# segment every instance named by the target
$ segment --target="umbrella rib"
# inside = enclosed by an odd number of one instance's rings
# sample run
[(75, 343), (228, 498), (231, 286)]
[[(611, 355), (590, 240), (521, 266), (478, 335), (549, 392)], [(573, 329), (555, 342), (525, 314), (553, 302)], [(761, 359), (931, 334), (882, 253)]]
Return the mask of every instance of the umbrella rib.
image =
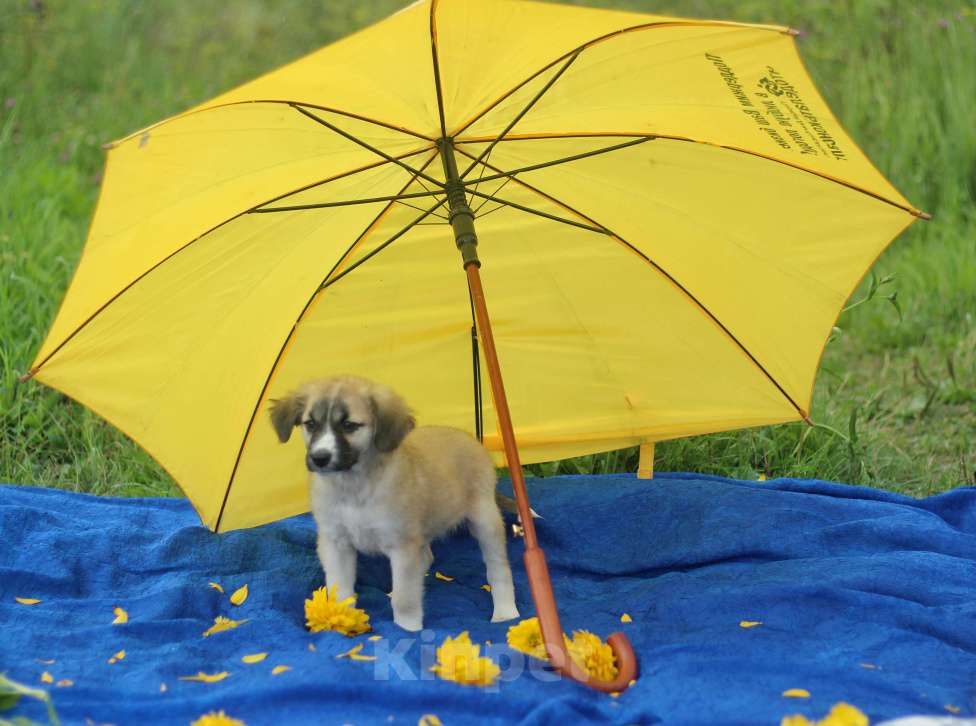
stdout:
[(571, 220), (538, 210), (507, 200), (502, 199), (493, 195), (468, 189), (467, 193), (487, 200), (494, 201), (502, 205), (558, 222), (577, 227), (598, 233), (613, 236), (610, 231), (602, 227)]
[[(603, 148), (573, 155), (554, 160), (531, 165), (483, 177), (478, 181), (489, 181), (507, 177), (511, 178), (520, 173), (558, 165), (618, 150), (656, 139), (656, 135), (645, 135), (626, 142)], [(483, 164), (483, 168), (487, 167)]]
[(313, 203), (300, 205), (269, 207), (263, 207), (252, 209), (247, 213), (268, 213), (337, 207), (356, 205), (387, 201), (397, 202), (406, 199), (434, 196), (444, 193), (440, 191), (427, 191), (405, 194), (347, 200), (333, 202)]
[(577, 55), (587, 48), (625, 34), (633, 32), (670, 27), (720, 27), (757, 30), (766, 30), (794, 36), (798, 32), (782, 26), (761, 25), (720, 21), (661, 21), (641, 24), (620, 29), (589, 40), (570, 50), (548, 63), (504, 93), (454, 131), (452, 136), (456, 137), (520, 89), (567, 57)]
[(296, 104), (292, 103), (290, 106), (295, 110), (332, 131), (387, 160), (400, 166), (408, 172), (418, 177), (422, 177), (436, 186), (443, 186), (441, 182), (408, 165), (396, 157), (390, 155), (347, 132)]
[[(608, 228), (603, 227), (602, 231), (609, 236), (627, 247), (662, 275), (676, 287), (711, 319), (725, 334), (752, 362), (790, 403), (807, 423), (813, 425), (808, 414), (789, 394), (738, 338), (693, 294), (661, 266), (639, 249)], [(512, 178), (516, 183), (548, 200), (553, 202), (581, 218), (595, 225), (600, 225), (597, 221), (582, 212), (541, 190), (520, 179)], [(470, 157), (471, 155), (461, 149), (457, 149), (459, 153)], [(500, 170), (492, 167), (493, 171), (500, 172)]]
[(582, 49), (581, 49), (569, 57), (559, 70), (549, 79), (543, 87), (516, 115), (501, 132), (491, 142), (480, 154), (459, 176), (462, 181), (467, 174), (490, 154), (492, 150), (528, 112), (557, 81), (577, 58)]
[[(214, 531), (218, 531), (224, 514), (230, 491), (236, 478), (236, 474), (246, 445), (262, 402), (265, 398), (272, 379), (301, 322), (312, 305), (322, 291), (329, 278), (349, 255), (377, 226), (393, 207), (395, 201), (390, 201), (376, 215), (328, 272), (322, 282), (309, 297), (281, 346), (259, 394), (241, 442), (214, 527)], [(425, 169), (438, 156), (435, 154), (422, 165), (421, 169)], [(415, 176), (401, 188), (401, 192), (407, 189), (416, 178)]]
[[(550, 133), (517, 135), (504, 138), (505, 142), (573, 138), (641, 137), (646, 140), (663, 140), (684, 142), (705, 145), (737, 153), (745, 154), (790, 167), (798, 171), (805, 172), (871, 197), (879, 201), (895, 207), (924, 220), (930, 220), (932, 215), (911, 206), (907, 206), (876, 193), (833, 176), (788, 161), (747, 149), (680, 136), (659, 133), (633, 132), (595, 132), (593, 133)], [(495, 179), (564, 161), (572, 161), (572, 156), (563, 160), (559, 160), (496, 174)], [(581, 158), (627, 146), (636, 145), (637, 140), (613, 147), (609, 147), (579, 156)], [(473, 138), (457, 142), (456, 148), (461, 152), (460, 144), (477, 143), (487, 141), (493, 137)], [(464, 154), (472, 158), (472, 154)]]
[(436, 35), (436, 24), (435, 17), (437, 0), (431, 0), (429, 14), (429, 29), (435, 87), (441, 133), (441, 138), (447, 138), (444, 105), (439, 62)]
[[(315, 187), (322, 186), (331, 182), (386, 165), (389, 161), (378, 161), (373, 163), (314, 182), (261, 202), (253, 207), (242, 211), (218, 223), (164, 257), (133, 279), (87, 317), (26, 374), (20, 377), (21, 382), (29, 380), (54, 356), (80, 332), (109, 306), (140, 281), (178, 254), (223, 226), (263, 206)], [(421, 149), (402, 154), (401, 159), (431, 150), (429, 146)], [(436, 155), (426, 162), (427, 167)]]

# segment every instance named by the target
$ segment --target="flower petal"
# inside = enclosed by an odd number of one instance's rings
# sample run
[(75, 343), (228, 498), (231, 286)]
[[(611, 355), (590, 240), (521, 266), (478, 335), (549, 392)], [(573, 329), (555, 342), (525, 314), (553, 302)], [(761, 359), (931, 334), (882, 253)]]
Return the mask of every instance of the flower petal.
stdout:
[(38, 604), (42, 602), (42, 600), (34, 598), (15, 597), (16, 602), (23, 605), (34, 605)]
[(443, 581), (450, 582), (454, 581), (455, 578), (450, 576), (445, 575), (438, 571), (435, 571), (435, 578)]
[(797, 688), (791, 688), (793, 689), (788, 689), (783, 692), (782, 696), (786, 697), (795, 698), (810, 698), (810, 692), (805, 689)]
[(183, 676), (179, 677), (179, 680), (212, 683), (221, 681), (229, 676), (229, 672), (225, 671), (212, 674), (207, 674), (201, 671), (192, 676)]
[(54, 679), (48, 671), (43, 671), (40, 677), (41, 682), (46, 683), (53, 683)]
[(253, 664), (258, 663), (266, 659), (268, 654), (265, 651), (260, 653), (250, 654), (242, 656), (241, 660), (246, 664)]
[(621, 623), (629, 623), (633, 622), (632, 617), (627, 613), (623, 613), (620, 618)]
[(372, 635), (374, 636), (369, 636), (368, 639), (370, 641), (374, 641), (381, 640), (383, 636), (377, 635)]
[(417, 726), (443, 726), (442, 722), (436, 715), (432, 714), (423, 714), (419, 720)]
[(124, 659), (126, 655), (125, 650), (120, 650), (108, 659), (108, 664), (113, 664)]
[(245, 722), (228, 716), (223, 710), (206, 713), (196, 720), (192, 722), (190, 726), (246, 726)]
[(746, 629), (755, 627), (763, 624), (762, 621), (752, 621), (742, 620), (739, 624), (740, 627)]
[(245, 584), (234, 592), (230, 597), (230, 601), (233, 605), (238, 606), (242, 605), (247, 600), (248, 594), (248, 585)]
[(113, 612), (116, 618), (112, 621), (112, 624), (126, 624), (128, 621), (128, 613), (122, 608), (118, 606), (113, 608)]
[(490, 584), (482, 584), (481, 589), (485, 590), (485, 591), (490, 593), (492, 590)]
[(291, 666), (283, 665), (277, 665), (272, 669), (271, 674), (275, 676), (290, 670), (292, 669)]
[(215, 582), (208, 582), (209, 586), (214, 589), (221, 593), (224, 593), (224, 590), (222, 586)]
[(249, 621), (245, 620), (236, 621), (222, 616), (217, 616), (214, 621), (214, 624), (201, 634), (204, 637), (208, 637), (212, 634), (236, 628)]
[(70, 687), (74, 685), (73, 681), (69, 679), (62, 679), (56, 682), (56, 687)]

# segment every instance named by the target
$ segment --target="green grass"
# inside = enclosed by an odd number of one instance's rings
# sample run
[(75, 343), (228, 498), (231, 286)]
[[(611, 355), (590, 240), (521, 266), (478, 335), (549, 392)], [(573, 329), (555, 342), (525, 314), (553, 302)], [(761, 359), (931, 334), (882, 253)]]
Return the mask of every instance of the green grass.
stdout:
[[(873, 271), (880, 284), (871, 299), (843, 314), (823, 360), (812, 413), (819, 426), (791, 425), (742, 431), (658, 444), (656, 469), (719, 473), (743, 478), (793, 476), (835, 479), (923, 495), (976, 481), (976, 128), (976, 14), (965, 0), (781, 0), (688, 0), (613, 5), (659, 13), (787, 24), (803, 30), (799, 46), (812, 75), (839, 118), (880, 169), (917, 206), (936, 215), (931, 223), (917, 223), (880, 258)], [(97, 416), (37, 383), (18, 384), (54, 315), (80, 253), (95, 202), (104, 155), (100, 145), (192, 105), (378, 19), (400, 6), (395, 2), (307, 2), (303, 0), (239, 0), (223, 4), (173, 0), (0, 0), (0, 375), (0, 480), (111, 494), (173, 494), (177, 488), (146, 454)], [(637, 452), (627, 451), (532, 467), (537, 474), (634, 470)], [(851, 301), (863, 300), (871, 289), (868, 279)]]

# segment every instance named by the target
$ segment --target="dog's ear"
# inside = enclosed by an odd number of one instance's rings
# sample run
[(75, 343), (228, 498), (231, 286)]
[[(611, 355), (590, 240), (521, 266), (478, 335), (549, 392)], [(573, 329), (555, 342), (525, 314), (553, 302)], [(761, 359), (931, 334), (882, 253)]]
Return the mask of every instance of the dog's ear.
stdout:
[(293, 428), (299, 425), (305, 405), (305, 399), (300, 395), (296, 393), (279, 400), (272, 400), (270, 414), (271, 422), (281, 443), (287, 442), (291, 435)]
[(406, 436), (416, 425), (415, 419), (404, 400), (390, 389), (383, 386), (375, 386), (370, 393), (370, 401), (375, 421), (374, 442), (376, 449), (382, 452), (390, 452), (397, 448)]

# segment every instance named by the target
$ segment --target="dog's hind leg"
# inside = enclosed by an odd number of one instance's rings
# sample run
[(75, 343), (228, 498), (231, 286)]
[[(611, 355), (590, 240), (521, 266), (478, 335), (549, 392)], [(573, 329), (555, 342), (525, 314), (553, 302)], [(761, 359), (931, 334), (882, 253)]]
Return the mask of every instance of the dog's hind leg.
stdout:
[(504, 524), (492, 492), (488, 492), (485, 496), (479, 496), (469, 517), (470, 530), (478, 542), (485, 562), (488, 582), (490, 586), (493, 603), (492, 622), (500, 622), (520, 617), (515, 602), (513, 582), (507, 554)]

